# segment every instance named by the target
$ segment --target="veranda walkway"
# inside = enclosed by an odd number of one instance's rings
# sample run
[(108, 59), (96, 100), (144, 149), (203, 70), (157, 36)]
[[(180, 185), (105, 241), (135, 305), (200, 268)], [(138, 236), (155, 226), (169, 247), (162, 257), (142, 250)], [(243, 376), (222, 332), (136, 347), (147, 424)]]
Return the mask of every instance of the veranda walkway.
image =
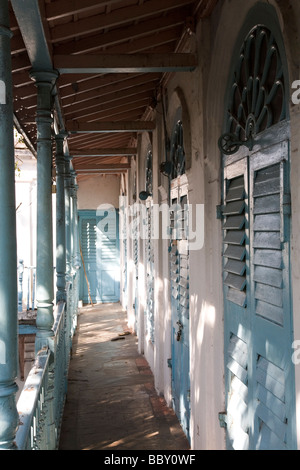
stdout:
[(133, 334), (122, 334), (127, 331), (125, 314), (119, 304), (99, 304), (83, 307), (78, 318), (78, 327), (73, 343), (73, 349), (69, 372), (67, 400), (64, 411), (59, 450), (189, 450), (189, 445), (174, 413), (157, 394), (155, 390), (153, 376), (146, 360), (137, 352), (137, 337)]

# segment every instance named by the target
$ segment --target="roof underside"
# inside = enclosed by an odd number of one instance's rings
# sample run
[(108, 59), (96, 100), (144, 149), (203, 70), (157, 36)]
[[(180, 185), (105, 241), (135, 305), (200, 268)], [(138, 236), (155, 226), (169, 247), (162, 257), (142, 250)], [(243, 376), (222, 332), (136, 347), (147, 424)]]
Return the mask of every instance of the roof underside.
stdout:
[(193, 70), (197, 64), (195, 55), (183, 52), (186, 39), (193, 33), (196, 21), (209, 16), (218, 0), (25, 0), (11, 0), (12, 60), (15, 121), (25, 133), (32, 148), (36, 149), (36, 87), (30, 76), (30, 70), (58, 70), (59, 77), (54, 88), (56, 131), (68, 131), (68, 151), (73, 157), (73, 164), (78, 176), (93, 173), (120, 173), (127, 170), (131, 156), (136, 154), (137, 133), (145, 129), (151, 131), (153, 127), (152, 112), (159, 98), (161, 89), (172, 72), (176, 71)]

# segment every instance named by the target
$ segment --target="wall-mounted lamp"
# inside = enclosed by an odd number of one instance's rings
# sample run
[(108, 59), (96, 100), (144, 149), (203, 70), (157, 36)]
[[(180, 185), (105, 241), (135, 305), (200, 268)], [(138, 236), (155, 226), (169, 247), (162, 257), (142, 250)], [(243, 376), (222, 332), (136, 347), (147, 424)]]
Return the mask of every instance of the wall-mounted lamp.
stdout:
[(229, 133), (225, 133), (219, 138), (218, 143), (219, 148), (222, 153), (226, 155), (231, 155), (237, 152), (241, 146), (245, 146), (249, 148), (249, 150), (253, 150), (253, 138), (251, 134), (250, 135), (246, 140), (239, 140), (237, 136), (235, 134)]
[(139, 194), (140, 201), (141, 200), (145, 201), (143, 200), (145, 200), (150, 196), (152, 195), (147, 191), (141, 191)]
[(160, 164), (160, 172), (166, 176), (170, 176), (172, 173), (173, 166), (171, 161), (166, 161)]

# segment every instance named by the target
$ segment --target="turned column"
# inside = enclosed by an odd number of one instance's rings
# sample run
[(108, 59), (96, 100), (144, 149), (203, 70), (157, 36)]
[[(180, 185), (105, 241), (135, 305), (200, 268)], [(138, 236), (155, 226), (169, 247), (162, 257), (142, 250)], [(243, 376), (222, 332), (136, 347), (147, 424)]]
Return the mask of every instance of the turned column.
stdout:
[(67, 135), (62, 133), (55, 136), (56, 142), (56, 274), (57, 284), (56, 301), (66, 301), (66, 226), (65, 193), (65, 169), (64, 146), (64, 141)]
[(18, 424), (18, 415), (15, 400), (15, 395), (18, 389), (16, 381), (18, 366), (18, 307), (16, 227), (16, 221), (14, 159), (13, 103), (10, 42), (11, 34), (9, 27), (9, 17), (8, 0), (0, 0), (0, 222), (0, 336), (0, 449), (11, 449), (15, 448), (14, 440)]
[(57, 73), (53, 71), (31, 71), (31, 77), (36, 81), (37, 91), (37, 115), (36, 119), (37, 127), (37, 268), (36, 272), (37, 286), (36, 297), (37, 295), (37, 317), (36, 352), (48, 345), (48, 338), (54, 335), (52, 328), (54, 319), (53, 314), (54, 284), (53, 279), (53, 249), (52, 204), (52, 125), (53, 121), (52, 110), (53, 99), (51, 92), (54, 84), (57, 77)]

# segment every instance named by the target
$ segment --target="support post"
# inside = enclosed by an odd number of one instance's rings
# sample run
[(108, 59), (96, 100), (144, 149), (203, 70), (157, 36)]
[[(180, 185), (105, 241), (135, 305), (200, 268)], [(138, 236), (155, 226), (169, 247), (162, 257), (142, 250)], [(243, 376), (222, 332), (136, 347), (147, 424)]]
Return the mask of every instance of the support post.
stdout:
[(0, 218), (1, 222), (0, 229), (0, 294), (0, 449), (12, 449), (16, 448), (14, 441), (18, 423), (18, 415), (15, 400), (15, 395), (18, 389), (16, 381), (18, 366), (18, 300), (17, 267), (16, 227), (14, 156), (13, 111), (13, 103), (11, 65), (11, 55), (10, 44), (11, 32), (9, 28), (9, 0), (0, 0), (0, 170)]
[(57, 284), (56, 301), (58, 302), (62, 300), (66, 302), (66, 235), (65, 204), (65, 174), (64, 143), (67, 134), (61, 133), (55, 136), (56, 142), (56, 266)]
[(65, 158), (65, 208), (66, 230), (66, 265), (67, 279), (71, 281), (72, 263), (71, 240), (71, 170), (70, 168), (71, 164), (72, 156), (66, 155)]
[(52, 216), (52, 124), (53, 120), (52, 113), (52, 104), (53, 100), (51, 92), (58, 74), (53, 71), (31, 71), (31, 77), (36, 81), (37, 91), (37, 119), (36, 117), (37, 128), (37, 218), (37, 318), (36, 322), (37, 326), (36, 345), (35, 346), (36, 352), (48, 345), (48, 338), (54, 335), (52, 328), (54, 319), (53, 314), (53, 301), (54, 297), (53, 274), (53, 249)]
[(73, 265), (75, 270), (77, 271), (81, 264), (80, 260), (79, 241), (78, 215), (78, 196), (77, 198), (78, 187), (76, 179), (77, 175), (76, 172), (72, 169), (71, 174), (72, 181), (71, 186), (72, 190), (71, 190), (73, 205)]

